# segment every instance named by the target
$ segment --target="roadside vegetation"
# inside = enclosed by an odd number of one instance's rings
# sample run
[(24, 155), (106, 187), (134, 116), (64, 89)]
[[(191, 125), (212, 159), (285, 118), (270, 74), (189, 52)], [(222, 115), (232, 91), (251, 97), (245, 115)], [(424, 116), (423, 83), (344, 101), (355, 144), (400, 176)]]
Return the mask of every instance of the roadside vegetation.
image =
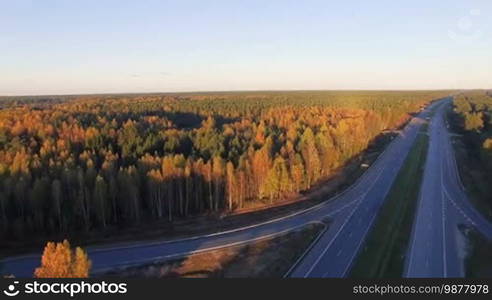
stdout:
[(181, 259), (116, 270), (100, 275), (106, 277), (147, 277), (158, 278), (181, 277), (206, 278), (278, 278), (283, 277), (290, 268), (324, 229), (326, 225), (319, 223), (314, 223), (283, 235), (246, 244), (193, 254)]
[(89, 277), (89, 274), (92, 264), (84, 250), (79, 247), (73, 249), (68, 241), (64, 240), (62, 243), (48, 242), (44, 249), (41, 261), (41, 266), (37, 268), (34, 273), (34, 277), (39, 278), (85, 278)]
[(467, 245), (465, 261), (465, 277), (470, 278), (492, 278), (492, 242), (488, 240), (474, 228), (469, 226), (461, 226), (460, 229), (468, 241)]
[(363, 249), (355, 262), (349, 277), (358, 278), (397, 278), (402, 277), (405, 261), (405, 257), (411, 235), (413, 221), (417, 206), (420, 188), (428, 146), (427, 124), (423, 124), (414, 144), (405, 161), (403, 166), (393, 184), (371, 232), (366, 241)]
[(471, 201), (484, 216), (492, 221), (492, 186), (489, 179), (492, 175), (492, 93), (483, 91), (469, 92), (456, 96), (453, 103), (453, 109), (448, 112), (448, 121), (453, 132), (452, 140), (456, 155), (457, 163), (462, 180)]
[(406, 122), (409, 116), (431, 100), (442, 97), (448, 92), (413, 91), (401, 92), (348, 92), (265, 92), (231, 93), (118, 95), (105, 95), (5, 98), (1, 100), (0, 121), (0, 242), (4, 249), (17, 249), (27, 243), (44, 244), (46, 240), (76, 239), (89, 233), (105, 233), (106, 237), (112, 237), (125, 228), (139, 227), (160, 222), (177, 231), (181, 221), (197, 216), (212, 215), (221, 217), (241, 210), (256, 209), (285, 203), (327, 179), (361, 153), (381, 134)]

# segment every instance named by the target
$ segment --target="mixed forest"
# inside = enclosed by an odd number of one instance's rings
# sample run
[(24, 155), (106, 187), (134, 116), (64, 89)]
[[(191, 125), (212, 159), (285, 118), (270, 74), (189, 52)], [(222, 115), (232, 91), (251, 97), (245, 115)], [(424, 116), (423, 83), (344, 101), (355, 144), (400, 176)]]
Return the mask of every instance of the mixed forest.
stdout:
[[(163, 220), (167, 222), (207, 213), (227, 213), (254, 203), (271, 204), (308, 189), (367, 148), (373, 139), (385, 130), (395, 128), (405, 123), (413, 113), (432, 100), (445, 96), (446, 92), (411, 91), (407, 92), (341, 92), (268, 92), (120, 95), (95, 95), (62, 97), (0, 98), (0, 237), (5, 240), (22, 239), (28, 236), (103, 230), (109, 226), (125, 226), (155, 220)], [(488, 129), (490, 125), (489, 113), (492, 106), (483, 104), (490, 100), (490, 95), (480, 95), (488, 101), (472, 103), (467, 99), (457, 99), (456, 105), (465, 115), (466, 128), (472, 130)], [(483, 148), (492, 149), (492, 139), (485, 139)]]

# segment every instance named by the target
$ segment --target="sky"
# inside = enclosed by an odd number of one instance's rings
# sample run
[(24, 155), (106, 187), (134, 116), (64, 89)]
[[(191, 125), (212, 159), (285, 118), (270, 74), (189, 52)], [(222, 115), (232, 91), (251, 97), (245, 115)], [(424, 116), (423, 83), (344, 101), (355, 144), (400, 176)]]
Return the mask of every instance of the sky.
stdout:
[(492, 88), (492, 0), (401, 1), (377, 0), (300, 1), (254, 0), (202, 1), (182, 0), (138, 1), (88, 0), (80, 1), (30, 0), (0, 0), (0, 95), (160, 92), (236, 90), (377, 89), (443, 89)]

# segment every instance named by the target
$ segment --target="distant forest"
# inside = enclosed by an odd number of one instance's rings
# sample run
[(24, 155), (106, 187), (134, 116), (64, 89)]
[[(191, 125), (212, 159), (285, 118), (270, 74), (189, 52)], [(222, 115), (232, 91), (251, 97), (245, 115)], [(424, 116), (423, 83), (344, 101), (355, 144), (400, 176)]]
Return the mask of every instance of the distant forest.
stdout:
[[(370, 142), (384, 130), (395, 128), (405, 123), (413, 113), (432, 100), (449, 95), (447, 91), (369, 92), (265, 92), (123, 95), (56, 96), (52, 97), (0, 97), (0, 237), (9, 240), (38, 235), (102, 230), (108, 226), (137, 224), (151, 220), (173, 220), (206, 213), (226, 213), (255, 202), (274, 203), (308, 189), (319, 180), (325, 178), (367, 148)], [(482, 122), (489, 122), (482, 109), (471, 103), (472, 109), (463, 108), (471, 114), (481, 114)], [(471, 128), (486, 126), (470, 119)]]

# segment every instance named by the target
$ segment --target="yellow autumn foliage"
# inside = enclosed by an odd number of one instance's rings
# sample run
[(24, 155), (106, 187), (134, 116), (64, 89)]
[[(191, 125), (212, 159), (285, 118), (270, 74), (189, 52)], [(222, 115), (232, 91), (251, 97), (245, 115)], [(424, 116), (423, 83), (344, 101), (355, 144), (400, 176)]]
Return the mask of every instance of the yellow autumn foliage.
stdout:
[(89, 273), (91, 266), (91, 262), (84, 250), (78, 247), (74, 250), (71, 249), (70, 243), (66, 240), (61, 243), (48, 242), (44, 250), (41, 262), (41, 266), (35, 270), (34, 276), (38, 278), (85, 278), (89, 277)]

